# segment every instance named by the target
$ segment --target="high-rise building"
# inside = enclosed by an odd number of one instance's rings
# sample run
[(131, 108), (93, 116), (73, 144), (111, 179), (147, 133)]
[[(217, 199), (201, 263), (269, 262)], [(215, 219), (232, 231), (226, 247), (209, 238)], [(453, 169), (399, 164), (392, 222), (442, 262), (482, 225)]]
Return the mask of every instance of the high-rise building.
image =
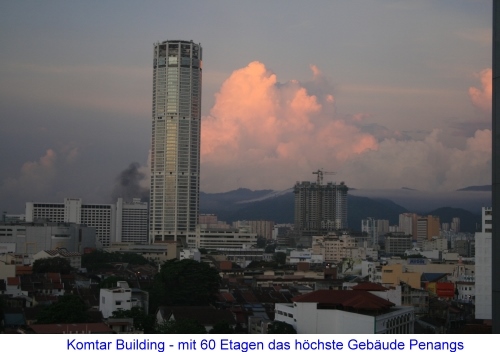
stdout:
[(188, 232), (195, 232), (199, 212), (200, 138), (202, 62), (202, 47), (192, 41), (170, 40), (154, 44), (153, 77), (151, 167), (150, 214), (149, 236), (151, 242), (177, 240), (179, 236), (185, 239)]
[(407, 234), (411, 234), (412, 238), (415, 242), (417, 239), (417, 223), (418, 215), (414, 213), (404, 213), (399, 215), (399, 226), (398, 228), (400, 232), (403, 232)]
[(438, 237), (440, 233), (440, 220), (438, 216), (430, 215), (422, 216), (418, 217), (417, 222), (417, 243), (420, 248), (422, 247), (424, 241), (430, 240), (434, 237)]
[(297, 182), (294, 187), (295, 199), (295, 231), (305, 234), (315, 234), (332, 230), (347, 229), (347, 197), (348, 187), (342, 182), (339, 184), (329, 182), (325, 185), (312, 182)]
[(371, 245), (379, 245), (379, 239), (384, 235), (389, 232), (389, 221), (387, 220), (377, 219), (370, 217), (362, 220), (361, 225), (361, 231), (369, 234), (371, 241)]
[(106, 248), (113, 242), (127, 242), (132, 243), (143, 242), (147, 242), (147, 226), (148, 214), (147, 203), (141, 202), (140, 199), (134, 198), (132, 202), (125, 202), (119, 197), (116, 204), (84, 204), (81, 198), (65, 198), (63, 203), (27, 202), (25, 218), (27, 222), (33, 222), (39, 220), (45, 220), (58, 223), (68, 223), (83, 224), (95, 228), (97, 240)]

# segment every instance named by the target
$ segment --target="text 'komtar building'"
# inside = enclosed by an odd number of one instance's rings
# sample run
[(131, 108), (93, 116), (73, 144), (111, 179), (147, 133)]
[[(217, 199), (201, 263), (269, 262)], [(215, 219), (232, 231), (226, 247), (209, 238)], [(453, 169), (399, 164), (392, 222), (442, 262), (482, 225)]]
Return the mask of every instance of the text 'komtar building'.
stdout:
[(202, 68), (202, 47), (192, 41), (169, 40), (154, 44), (153, 78), (152, 131), (151, 162), (150, 221), (149, 230), (150, 242), (158, 242), (170, 240), (185, 239), (188, 232), (195, 232), (199, 209), (201, 96)]

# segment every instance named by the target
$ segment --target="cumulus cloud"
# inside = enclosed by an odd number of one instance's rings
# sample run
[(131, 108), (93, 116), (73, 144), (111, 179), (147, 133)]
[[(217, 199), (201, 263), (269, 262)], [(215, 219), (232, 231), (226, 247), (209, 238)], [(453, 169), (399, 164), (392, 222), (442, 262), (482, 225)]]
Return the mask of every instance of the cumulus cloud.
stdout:
[(492, 68), (488, 68), (483, 70), (478, 74), (481, 84), (481, 88), (473, 87), (469, 87), (469, 95), (472, 102), (474, 106), (487, 113), (491, 113), (492, 105)]
[(17, 177), (5, 179), (0, 189), (0, 195), (2, 198), (9, 199), (21, 198), (26, 199), (33, 199), (44, 194), (52, 188), (57, 176), (56, 168), (57, 154), (53, 149), (48, 149), (43, 156), (36, 161), (28, 161), (23, 164)]
[[(247, 66), (236, 71), (223, 83), (209, 117), (205, 117), (202, 122), (202, 186), (213, 191), (243, 186), (253, 188), (260, 188), (263, 184), (276, 189), (287, 188), (319, 167), (334, 171), (340, 163), (355, 155), (378, 148), (378, 141), (371, 135), (363, 132), (347, 119), (337, 118), (334, 113), (334, 98), (332, 94), (323, 90), (328, 85), (318, 68), (312, 65), (313, 79), (305, 85), (293, 80), (285, 83), (279, 83), (276, 75), (259, 62), (252, 62)], [(310, 94), (315, 88), (316, 94)]]
[[(298, 180), (315, 180), (311, 173), (319, 168), (338, 173), (337, 180), (345, 180), (350, 186), (368, 188), (395, 188), (405, 186), (425, 190), (451, 190), (475, 184), (484, 184), (490, 182), (491, 166), (491, 129), (477, 130), (473, 136), (467, 139), (461, 148), (450, 147), (446, 142), (446, 132), (437, 129), (420, 140), (411, 139), (409, 135), (378, 125), (368, 113), (356, 113), (346, 116), (336, 115), (333, 87), (316, 66), (311, 65), (312, 79), (308, 82), (291, 81), (280, 83), (276, 75), (261, 62), (252, 62), (247, 66), (233, 72), (216, 95), (216, 100), (209, 116), (202, 119), (201, 177), (203, 189), (210, 192), (224, 191), (238, 187), (283, 189), (291, 187)], [(480, 108), (491, 104), (491, 71), (481, 71), (482, 88), (473, 88), (469, 91), (472, 102)]]
[(349, 175), (349, 179), (353, 184), (373, 188), (395, 188), (405, 186), (422, 190), (452, 190), (472, 185), (488, 184), (491, 180), (491, 130), (479, 130), (471, 137), (467, 139), (465, 148), (461, 149), (446, 146), (440, 139), (442, 131), (434, 130), (422, 141), (387, 139), (381, 142), (376, 152), (368, 152), (357, 158), (350, 160), (345, 166), (345, 172)]

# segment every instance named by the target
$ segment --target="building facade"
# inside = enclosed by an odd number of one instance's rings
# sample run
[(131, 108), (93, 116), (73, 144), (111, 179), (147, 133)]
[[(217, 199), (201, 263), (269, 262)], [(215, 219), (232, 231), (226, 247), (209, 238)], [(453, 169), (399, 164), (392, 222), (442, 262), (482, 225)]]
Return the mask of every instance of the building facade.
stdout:
[(116, 204), (85, 204), (81, 198), (65, 198), (63, 203), (53, 203), (31, 202), (26, 202), (26, 222), (33, 222), (39, 220), (45, 220), (57, 223), (69, 223), (82, 224), (95, 229), (97, 240), (101, 243), (103, 247), (107, 247), (113, 242), (127, 242), (131, 243), (138, 242), (147, 242), (147, 226), (148, 216), (147, 203), (143, 202), (136, 198), (131, 202), (125, 202), (119, 197)]
[(28, 255), (28, 258), (41, 251), (48, 250), (65, 249), (70, 252), (76, 252), (83, 253), (85, 248), (98, 248), (100, 244), (96, 242), (96, 233), (95, 229), (81, 224), (46, 222), (39, 221), (35, 223), (28, 223), (10, 224), (0, 223), (0, 245), (8, 247), (10, 253)]
[(387, 220), (377, 219), (370, 217), (362, 220), (361, 227), (361, 231), (366, 233), (370, 236), (372, 245), (379, 245), (379, 239), (384, 235), (389, 232), (389, 221)]
[(329, 231), (343, 229), (347, 228), (347, 197), (348, 187), (342, 182), (339, 184), (329, 182), (325, 186), (317, 183), (304, 181), (306, 182), (297, 182), (294, 187), (295, 201), (295, 210), (294, 214), (295, 224), (295, 230), (304, 234), (318, 234)]
[(207, 249), (230, 248), (238, 249), (256, 247), (257, 243), (257, 234), (249, 232), (246, 228), (234, 229), (217, 229), (205, 228), (199, 225), (194, 232), (187, 235), (186, 241), (188, 248), (202, 248)]
[(399, 222), (398, 231), (401, 232), (412, 235), (412, 239), (416, 241), (417, 239), (417, 224), (418, 214), (414, 213), (404, 213), (399, 215)]
[(412, 237), (410, 234), (406, 234), (402, 232), (397, 232), (395, 233), (389, 233), (385, 235), (385, 249), (386, 255), (400, 256), (404, 255), (406, 251), (412, 248)]
[(188, 232), (194, 232), (198, 220), (199, 202), (201, 98), (202, 62), (202, 47), (190, 41), (174, 40), (155, 43), (154, 48), (153, 73), (152, 140), (151, 149), (151, 176), (149, 237), (151, 242), (170, 240), (177, 240), (178, 236), (185, 238)]
[(141, 202), (140, 198), (133, 198), (131, 202), (126, 202), (121, 198), (119, 198), (116, 206), (117, 210), (116, 221), (116, 233), (115, 240), (116, 242), (131, 243), (148, 243), (148, 204), (145, 202)]
[(492, 319), (492, 252), (492, 207), (482, 207), (482, 231), (475, 234), (475, 319)]
[(439, 217), (433, 215), (424, 216), (418, 217), (417, 222), (417, 243), (419, 247), (422, 247), (424, 240), (430, 240), (434, 237), (439, 237), (440, 233), (440, 221)]

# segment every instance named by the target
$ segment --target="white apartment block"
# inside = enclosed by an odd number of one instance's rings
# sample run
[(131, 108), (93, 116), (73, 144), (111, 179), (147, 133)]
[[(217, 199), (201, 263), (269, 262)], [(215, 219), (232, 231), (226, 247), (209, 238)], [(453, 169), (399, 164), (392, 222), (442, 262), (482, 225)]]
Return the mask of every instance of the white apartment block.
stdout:
[(114, 311), (121, 310), (130, 310), (132, 307), (132, 303), (131, 298), (132, 294), (127, 282), (123, 281), (116, 282), (118, 287), (110, 289), (102, 288), (100, 290), (99, 310), (102, 314), (105, 319), (110, 317)]
[(482, 231), (475, 234), (475, 315), (476, 319), (492, 319), (492, 207), (482, 207)]
[(117, 287), (111, 288), (100, 288), (99, 310), (105, 319), (110, 317), (114, 311), (121, 310), (129, 310), (134, 307), (140, 307), (144, 312), (148, 312), (149, 297), (147, 292), (136, 289), (131, 289), (126, 281), (117, 281)]
[(81, 198), (65, 198), (63, 203), (52, 203), (30, 202), (26, 202), (26, 221), (31, 222), (41, 219), (48, 219), (53, 222), (67, 223), (84, 224), (95, 229), (97, 238), (103, 247), (108, 247), (113, 242), (147, 242), (148, 236), (147, 224), (148, 218), (147, 203), (143, 203), (136, 199), (131, 203), (124, 202), (120, 197), (116, 204), (84, 204)]
[(242, 249), (243, 248), (250, 248), (257, 245), (257, 234), (246, 232), (244, 228), (238, 229), (217, 229), (203, 228), (198, 225), (195, 233), (189, 233), (187, 236), (187, 244), (188, 248), (203, 248), (207, 249), (228, 248)]
[(349, 235), (344, 234), (341, 235), (313, 236), (312, 242), (313, 252), (315, 254), (322, 254), (324, 257), (324, 261), (328, 263), (336, 263), (341, 262), (343, 258), (351, 258), (353, 254), (353, 251), (357, 253), (358, 248), (356, 239)]
[(124, 202), (122, 198), (118, 198), (116, 209), (117, 207), (116, 218), (116, 233), (115, 240), (116, 242), (131, 243), (148, 243), (148, 204), (145, 202), (141, 202), (140, 198), (133, 198), (132, 202)]

